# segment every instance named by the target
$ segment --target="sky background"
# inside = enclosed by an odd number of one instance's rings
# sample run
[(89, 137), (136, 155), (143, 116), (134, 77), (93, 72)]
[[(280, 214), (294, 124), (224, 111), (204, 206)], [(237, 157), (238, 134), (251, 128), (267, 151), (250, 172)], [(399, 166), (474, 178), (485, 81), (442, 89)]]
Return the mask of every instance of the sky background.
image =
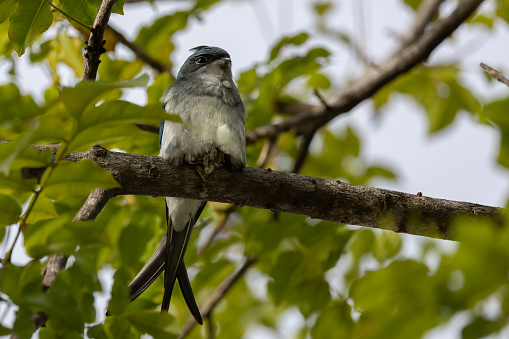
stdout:
[[(352, 125), (361, 138), (364, 156), (367, 161), (381, 163), (390, 168), (399, 176), (396, 182), (376, 181), (375, 186), (439, 198), (466, 201), (495, 206), (505, 206), (509, 190), (509, 177), (506, 170), (496, 163), (500, 135), (491, 127), (477, 123), (476, 118), (461, 112), (453, 124), (430, 137), (425, 112), (408, 98), (398, 96), (382, 109), (382, 116), (375, 116), (373, 107), (369, 101), (362, 103), (351, 112), (334, 120), (331, 126), (339, 128)], [(190, 54), (189, 49), (201, 45), (219, 46), (228, 51), (232, 57), (234, 78), (254, 64), (267, 58), (271, 47), (283, 36), (309, 30), (313, 25), (312, 0), (246, 0), (221, 3), (203, 15), (200, 21), (193, 19), (186, 30), (176, 35), (176, 49), (173, 61), (176, 66), (174, 73)], [(329, 17), (329, 25), (350, 33), (372, 62), (383, 61), (398, 45), (397, 35), (405, 35), (413, 21), (413, 11), (396, 0), (335, 0), (335, 8)], [(463, 69), (462, 81), (479, 99), (488, 101), (507, 94), (508, 88), (497, 82), (488, 82), (479, 64), (483, 62), (507, 74), (509, 70), (507, 63), (509, 31), (506, 24), (498, 23), (492, 32), (480, 27), (462, 27), (456, 32), (454, 41), (448, 41), (439, 47), (427, 62), (431, 64), (441, 64), (458, 61)], [(141, 26), (152, 23), (157, 17), (169, 14), (180, 8), (186, 8), (186, 1), (156, 1), (153, 5), (149, 3), (125, 5), (125, 16), (112, 14), (110, 24), (133, 40)], [(327, 68), (335, 87), (325, 94), (329, 99), (351, 80), (362, 73), (363, 66), (346, 46), (326, 39), (312, 38), (310, 45), (323, 46), (332, 51), (331, 62)], [(25, 53), (17, 70), (21, 75), (18, 84), (24, 92), (29, 92), (40, 98), (43, 91), (49, 84), (47, 73), (39, 68), (30, 67)], [(296, 312), (289, 312), (276, 336), (270, 336), (262, 327), (255, 330), (245, 338), (290, 338), (294, 322), (300, 321)], [(428, 335), (427, 339), (457, 337), (457, 326), (462, 320), (453, 318), (453, 324)], [(422, 238), (414, 236), (404, 236), (407, 256), (415, 255)], [(130, 90), (124, 98), (142, 105), (146, 99), (141, 90)], [(61, 72), (63, 85), (71, 85), (77, 80), (63, 66)], [(8, 65), (0, 63), (0, 85), (9, 82)], [(114, 53), (127, 57), (133, 57), (132, 53), (120, 45)], [(22, 251), (17, 249), (15, 260), (25, 261)], [(493, 5), (493, 1), (486, 1), (481, 8), (487, 9)], [(445, 247), (455, 247), (451, 242), (439, 241)], [(440, 13), (448, 13), (452, 7), (446, 5)], [(319, 142), (315, 142), (310, 149), (319, 147)]]

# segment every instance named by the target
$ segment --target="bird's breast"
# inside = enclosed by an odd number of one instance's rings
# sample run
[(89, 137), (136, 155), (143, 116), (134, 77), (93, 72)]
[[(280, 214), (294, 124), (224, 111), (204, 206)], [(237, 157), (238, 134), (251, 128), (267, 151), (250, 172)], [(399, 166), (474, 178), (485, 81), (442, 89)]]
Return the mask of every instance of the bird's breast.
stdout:
[(175, 96), (170, 94), (164, 108), (170, 113), (177, 113), (189, 126), (166, 121), (164, 127), (161, 146), (161, 156), (179, 165), (184, 160), (188, 162), (194, 157), (199, 157), (217, 148), (230, 155), (237, 165), (245, 164), (245, 112), (242, 103), (238, 106), (221, 95), (197, 95), (190, 93)]

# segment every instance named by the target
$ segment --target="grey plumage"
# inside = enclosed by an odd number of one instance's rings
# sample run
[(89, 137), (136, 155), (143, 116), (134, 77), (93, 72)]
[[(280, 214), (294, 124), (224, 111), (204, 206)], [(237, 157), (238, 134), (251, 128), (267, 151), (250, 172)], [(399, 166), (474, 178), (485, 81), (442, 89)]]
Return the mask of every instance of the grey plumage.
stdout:
[[(230, 55), (219, 47), (200, 46), (193, 49), (194, 54), (189, 57), (179, 71), (176, 81), (165, 91), (161, 99), (165, 112), (178, 114), (188, 125), (165, 121), (160, 124), (160, 156), (176, 166), (184, 163), (198, 163), (203, 159), (219, 151), (225, 154), (230, 166), (235, 169), (242, 169), (246, 166), (245, 143), (245, 110), (238, 91), (232, 79)], [(154, 254), (129, 286), (131, 287), (131, 300), (135, 299), (165, 270), (165, 290), (161, 310), (168, 310), (174, 283), (177, 278), (187, 304), (196, 320), (201, 324), (201, 319), (187, 275), (183, 258), (190, 236), (191, 231), (206, 202), (197, 200), (168, 197), (166, 199), (168, 232)]]

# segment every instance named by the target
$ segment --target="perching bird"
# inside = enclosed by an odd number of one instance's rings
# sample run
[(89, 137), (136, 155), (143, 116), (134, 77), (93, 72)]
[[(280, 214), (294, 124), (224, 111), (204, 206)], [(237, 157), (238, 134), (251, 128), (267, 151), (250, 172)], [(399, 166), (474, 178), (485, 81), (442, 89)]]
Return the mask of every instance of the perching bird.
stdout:
[[(206, 176), (217, 167), (223, 165), (239, 171), (246, 166), (245, 143), (245, 109), (232, 78), (230, 55), (224, 50), (217, 47), (200, 46), (190, 50), (195, 53), (189, 57), (179, 71), (175, 82), (164, 93), (161, 99), (165, 112), (178, 114), (187, 125), (163, 120), (160, 127), (160, 156), (174, 165), (179, 165), (184, 162), (194, 164), (202, 179), (206, 181)], [(131, 283), (131, 301), (135, 299), (165, 270), (164, 283), (164, 293), (161, 310), (168, 310), (174, 283), (177, 278), (187, 305), (198, 323), (202, 324), (202, 319), (194, 298), (183, 259), (192, 229), (207, 201), (166, 197), (167, 232), (161, 243), (147, 263)]]

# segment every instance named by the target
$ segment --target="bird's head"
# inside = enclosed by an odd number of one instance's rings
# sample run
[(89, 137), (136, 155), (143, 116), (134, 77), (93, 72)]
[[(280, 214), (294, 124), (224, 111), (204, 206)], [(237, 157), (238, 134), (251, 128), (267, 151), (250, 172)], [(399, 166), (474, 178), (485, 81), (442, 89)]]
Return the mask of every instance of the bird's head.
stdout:
[(232, 79), (231, 66), (231, 61), (230, 56), (224, 49), (217, 47), (199, 46), (190, 50), (193, 54), (188, 58), (179, 71), (177, 77), (178, 78), (195, 75), (204, 74), (216, 76), (227, 76)]

